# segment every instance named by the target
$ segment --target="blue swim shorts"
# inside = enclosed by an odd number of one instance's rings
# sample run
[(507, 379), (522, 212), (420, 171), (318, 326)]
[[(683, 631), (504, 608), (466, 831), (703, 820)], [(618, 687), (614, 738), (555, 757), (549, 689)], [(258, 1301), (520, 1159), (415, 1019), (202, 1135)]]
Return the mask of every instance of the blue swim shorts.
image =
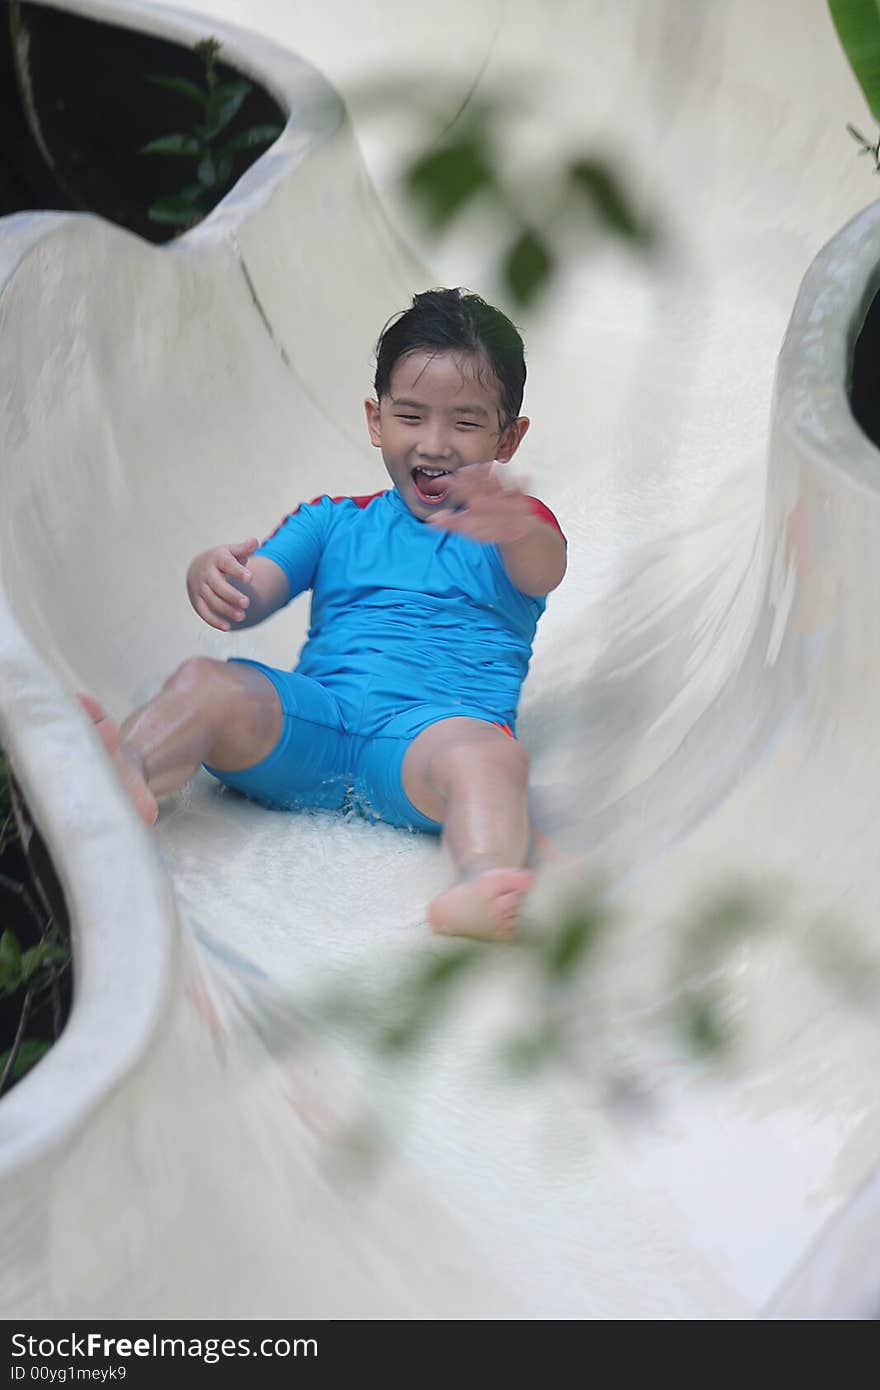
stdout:
[(212, 777), (265, 806), (287, 810), (353, 810), (370, 820), (438, 835), (442, 830), (440, 823), (423, 815), (409, 799), (403, 787), (402, 770), (405, 753), (418, 734), (434, 723), (453, 717), (477, 718), (512, 732), (496, 715), (470, 707), (414, 703), (390, 717), (377, 733), (363, 734), (352, 728), (338, 696), (310, 677), (241, 658), (229, 658), (257, 668), (272, 682), (279, 696), (284, 716), (282, 733), (272, 752), (250, 768), (227, 772), (202, 764)]

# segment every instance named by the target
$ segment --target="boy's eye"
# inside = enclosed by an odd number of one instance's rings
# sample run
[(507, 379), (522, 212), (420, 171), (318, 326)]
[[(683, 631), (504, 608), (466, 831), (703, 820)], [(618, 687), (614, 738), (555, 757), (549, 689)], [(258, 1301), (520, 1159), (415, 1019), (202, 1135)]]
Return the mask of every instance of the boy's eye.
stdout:
[(479, 427), (478, 422), (474, 421), (464, 420), (460, 420), (456, 423), (459, 425), (467, 428), (471, 428), (475, 429)]
[(399, 415), (395, 417), (406, 422), (416, 423), (420, 420), (420, 416), (406, 415)]

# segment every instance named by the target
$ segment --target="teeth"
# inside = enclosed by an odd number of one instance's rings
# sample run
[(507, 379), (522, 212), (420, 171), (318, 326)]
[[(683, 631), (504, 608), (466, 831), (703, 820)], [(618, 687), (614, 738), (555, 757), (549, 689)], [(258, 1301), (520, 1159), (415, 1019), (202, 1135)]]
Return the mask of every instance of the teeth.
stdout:
[(419, 467), (417, 471), (429, 477), (435, 477), (446, 476), (449, 470), (441, 469), (438, 470)]

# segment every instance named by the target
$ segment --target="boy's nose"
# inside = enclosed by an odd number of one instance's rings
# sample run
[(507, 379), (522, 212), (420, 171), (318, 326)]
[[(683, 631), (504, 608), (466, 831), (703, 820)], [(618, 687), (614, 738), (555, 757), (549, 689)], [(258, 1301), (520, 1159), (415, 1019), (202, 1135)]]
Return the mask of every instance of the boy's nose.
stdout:
[(439, 430), (428, 430), (419, 441), (416, 452), (418, 457), (426, 461), (441, 460), (448, 460), (452, 454), (448, 438), (445, 433)]

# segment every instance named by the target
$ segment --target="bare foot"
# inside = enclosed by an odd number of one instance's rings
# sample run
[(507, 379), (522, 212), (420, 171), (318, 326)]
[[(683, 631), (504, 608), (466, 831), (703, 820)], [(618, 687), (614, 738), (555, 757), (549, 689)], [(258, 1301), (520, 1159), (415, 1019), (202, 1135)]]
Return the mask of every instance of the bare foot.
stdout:
[(145, 779), (142, 768), (136, 755), (122, 746), (119, 728), (95, 698), (85, 693), (78, 693), (77, 698), (92, 721), (138, 813), (147, 825), (155, 825), (159, 812), (158, 804)]
[(428, 909), (429, 924), (435, 932), (450, 935), (461, 935), (496, 941), (511, 941), (515, 937), (521, 900), (533, 883), (536, 875), (526, 870), (500, 868), (487, 870), (476, 877), (459, 883), (434, 899)]

